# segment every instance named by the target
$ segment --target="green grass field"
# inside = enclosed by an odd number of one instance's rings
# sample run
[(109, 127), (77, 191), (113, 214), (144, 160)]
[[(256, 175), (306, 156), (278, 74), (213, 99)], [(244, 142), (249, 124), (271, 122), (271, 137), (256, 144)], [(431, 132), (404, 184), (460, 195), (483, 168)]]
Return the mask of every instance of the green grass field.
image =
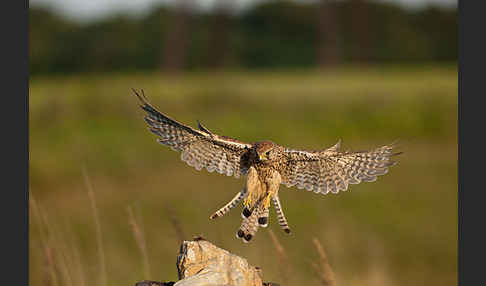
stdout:
[[(30, 78), (30, 285), (131, 285), (143, 279), (170, 281), (177, 280), (175, 262), (181, 240), (166, 210), (171, 208), (186, 240), (200, 234), (217, 245), (248, 259), (250, 264), (262, 267), (264, 280), (287, 285), (320, 285), (311, 264), (319, 259), (311, 240), (316, 236), (323, 244), (339, 285), (457, 285), (457, 66), (429, 66), (343, 67), (332, 71), (197, 73), (174, 76), (158, 74), (83, 75), (64, 77)], [(290, 258), (290, 271), (282, 272), (288, 265), (282, 264), (267, 229), (261, 229), (250, 244), (244, 244), (234, 236), (240, 222), (240, 206), (224, 217), (210, 222), (209, 216), (230, 199), (244, 185), (244, 181), (191, 168), (179, 159), (179, 154), (156, 142), (156, 138), (148, 131), (136, 99), (131, 93), (130, 88), (144, 89), (153, 105), (177, 120), (195, 127), (197, 119), (214, 132), (249, 142), (268, 139), (285, 146), (307, 149), (327, 148), (342, 138), (344, 149), (361, 150), (400, 140), (400, 163), (375, 182), (352, 185), (348, 192), (324, 196), (293, 188), (280, 187), (280, 197), (293, 234), (288, 236), (281, 232), (272, 211), (269, 224)], [(146, 258), (141, 254), (129, 218), (128, 208), (132, 209), (136, 220), (143, 232), (147, 250)], [(99, 246), (95, 219), (83, 173), (83, 167), (88, 175), (95, 196), (102, 247)]]

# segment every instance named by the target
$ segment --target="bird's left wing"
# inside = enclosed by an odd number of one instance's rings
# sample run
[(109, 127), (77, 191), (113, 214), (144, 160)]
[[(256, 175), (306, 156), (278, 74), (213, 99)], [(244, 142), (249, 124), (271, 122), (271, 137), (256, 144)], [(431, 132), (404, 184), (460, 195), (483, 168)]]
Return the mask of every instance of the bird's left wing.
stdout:
[(248, 169), (246, 164), (245, 157), (246, 152), (252, 145), (224, 136), (220, 136), (211, 132), (206, 128), (199, 124), (199, 130), (194, 129), (178, 122), (166, 116), (154, 108), (147, 100), (143, 93), (139, 94), (136, 90), (132, 90), (141, 102), (141, 107), (147, 114), (144, 120), (148, 123), (150, 131), (159, 136), (158, 142), (169, 146), (174, 150), (181, 152), (181, 159), (198, 170), (205, 168), (210, 172), (216, 171), (221, 174), (238, 178), (242, 174), (246, 174)]
[(393, 144), (380, 147), (370, 151), (350, 152), (340, 152), (340, 141), (335, 145), (322, 151), (303, 151), (290, 149), (286, 149), (284, 153), (285, 162), (282, 174), (282, 183), (288, 187), (297, 186), (297, 188), (324, 194), (330, 193), (337, 193), (348, 189), (349, 184), (358, 184), (362, 182), (372, 182), (376, 180), (377, 176), (386, 174), (389, 167), (397, 163), (389, 158), (401, 153), (392, 153)]

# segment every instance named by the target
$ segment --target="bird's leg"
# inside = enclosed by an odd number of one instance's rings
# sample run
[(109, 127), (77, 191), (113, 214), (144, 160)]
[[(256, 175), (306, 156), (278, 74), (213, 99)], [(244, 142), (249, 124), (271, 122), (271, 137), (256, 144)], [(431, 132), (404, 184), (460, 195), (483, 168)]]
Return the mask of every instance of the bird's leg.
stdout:
[(258, 224), (262, 227), (267, 227), (268, 225), (269, 210), (271, 198), (272, 196), (270, 192), (269, 192), (262, 201), (263, 205), (261, 205), (262, 210), (259, 215), (258, 220)]
[(254, 207), (252, 207), (253, 202), (252, 198), (252, 194), (250, 193), (248, 193), (247, 197), (244, 202), (244, 207), (242, 212), (242, 216), (244, 219), (248, 218), (252, 214)]
[(270, 192), (268, 192), (263, 202), (264, 204), (264, 208), (267, 209), (268, 209), (270, 205), (271, 197), (272, 197)]
[[(248, 192), (248, 194), (244, 202), (244, 207), (242, 213), (242, 217), (245, 218), (249, 218), (257, 205), (260, 203), (260, 200), (255, 200), (254, 195), (255, 197), (255, 191), (252, 191), (251, 188)], [(248, 191), (248, 186), (247, 189)]]
[(272, 200), (277, 213), (277, 218), (282, 229), (288, 234), (292, 233), (291, 232), (284, 214), (282, 209), (278, 194), (277, 194), (273, 196)]
[(242, 216), (244, 219), (250, 217), (255, 208), (259, 203), (260, 199), (260, 195), (262, 192), (262, 184), (259, 178), (258, 172), (255, 167), (250, 167), (248, 171), (247, 178), (246, 186), (248, 191), (248, 195), (244, 203), (244, 207), (243, 209)]
[(266, 208), (262, 206), (262, 210), (263, 209), (260, 213), (258, 217), (258, 222), (259, 226), (263, 227), (267, 227), (268, 225), (269, 209), (268, 207)]
[(248, 195), (244, 202), (244, 206), (246, 207), (250, 207), (250, 205), (251, 205), (253, 201), (252, 200), (252, 196), (250, 195)]
[(238, 204), (241, 200), (247, 196), (248, 196), (247, 188), (245, 186), (242, 191), (238, 192), (232, 200), (213, 214), (213, 215), (210, 216), (210, 219), (214, 219), (218, 217), (220, 217), (227, 213)]
[(263, 210), (261, 206), (257, 206), (248, 218), (244, 218), (242, 219), (242, 223), (236, 234), (237, 239), (238, 238), (242, 238), (244, 243), (248, 243), (256, 233), (258, 230), (259, 224), (257, 221), (258, 218), (261, 214), (262, 210)]

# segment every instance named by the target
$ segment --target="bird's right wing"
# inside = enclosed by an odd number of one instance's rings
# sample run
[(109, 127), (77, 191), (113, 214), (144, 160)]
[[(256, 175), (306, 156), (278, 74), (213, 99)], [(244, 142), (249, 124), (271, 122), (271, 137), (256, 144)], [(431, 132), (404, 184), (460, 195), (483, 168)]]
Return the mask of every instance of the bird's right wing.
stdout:
[(199, 124), (199, 130), (194, 129), (178, 122), (166, 116), (154, 108), (147, 100), (143, 93), (140, 95), (137, 91), (132, 90), (141, 102), (141, 107), (147, 114), (144, 120), (148, 123), (150, 131), (159, 136), (158, 142), (169, 146), (174, 150), (181, 152), (181, 159), (198, 170), (205, 168), (210, 172), (216, 171), (221, 174), (238, 178), (242, 174), (246, 174), (248, 167), (245, 160), (245, 155), (247, 151), (252, 145), (224, 136), (220, 136), (211, 132), (206, 128)]
[(392, 153), (393, 144), (380, 147), (370, 151), (350, 152), (339, 152), (340, 142), (335, 145), (322, 151), (305, 151), (286, 149), (285, 154), (286, 161), (286, 166), (282, 173), (282, 183), (288, 187), (297, 186), (297, 188), (324, 194), (330, 193), (337, 193), (348, 189), (349, 184), (358, 184), (362, 182), (372, 182), (376, 180), (377, 176), (386, 174), (389, 167), (395, 165), (396, 161), (391, 161), (390, 157), (397, 155), (402, 153)]

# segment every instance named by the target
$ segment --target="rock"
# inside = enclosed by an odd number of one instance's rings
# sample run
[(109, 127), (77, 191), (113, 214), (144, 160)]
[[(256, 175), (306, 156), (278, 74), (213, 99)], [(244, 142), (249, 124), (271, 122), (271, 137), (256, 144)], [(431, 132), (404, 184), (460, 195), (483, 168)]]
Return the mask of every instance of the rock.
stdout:
[(272, 282), (263, 283), (261, 276), (261, 268), (249, 265), (247, 260), (218, 247), (201, 237), (197, 237), (192, 241), (183, 241), (177, 259), (177, 268), (180, 281), (174, 282), (162, 282), (145, 280), (137, 283), (135, 286), (280, 286)]
[(134, 285), (137, 286), (172, 286), (176, 283), (174, 282), (161, 282), (155, 281), (143, 280), (145, 281), (138, 282)]
[(173, 285), (176, 286), (217, 286), (221, 285), (230, 286), (263, 286), (260, 269), (249, 264), (246, 259), (242, 258), (216, 246), (202, 238), (198, 238), (193, 241), (184, 241), (181, 246), (179, 255), (177, 259), (177, 267), (180, 280)]

